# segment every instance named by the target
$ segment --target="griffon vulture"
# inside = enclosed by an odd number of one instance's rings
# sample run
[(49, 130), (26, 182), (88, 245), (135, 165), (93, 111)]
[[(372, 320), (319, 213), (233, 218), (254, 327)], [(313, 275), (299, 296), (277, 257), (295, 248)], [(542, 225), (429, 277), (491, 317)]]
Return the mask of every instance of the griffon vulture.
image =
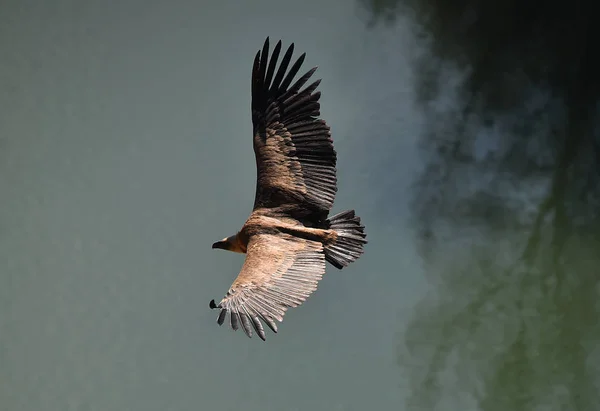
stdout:
[(329, 126), (320, 118), (320, 92), (316, 91), (320, 79), (300, 90), (315, 72), (316, 66), (293, 83), (306, 55), (301, 55), (288, 71), (294, 48), (293, 42), (285, 53), (276, 71), (276, 65), (281, 49), (281, 40), (276, 44), (269, 62), (269, 38), (267, 37), (262, 50), (257, 52), (252, 69), (251, 104), (253, 128), (253, 142), (257, 171), (257, 182), (253, 211), (239, 232), (213, 244), (212, 247), (246, 254), (245, 261), (239, 274), (219, 304), (212, 300), (209, 307), (220, 309), (217, 321), (221, 326), (229, 313), (231, 327), (236, 331), (240, 326), (250, 338), (254, 331), (265, 341), (265, 333), (261, 321), (277, 333), (276, 321), (281, 322), (287, 309), (301, 305), (316, 288), (325, 271), (325, 261), (340, 269), (359, 258), (367, 241), (363, 225), (352, 209), (327, 218), (337, 192), (336, 159)]

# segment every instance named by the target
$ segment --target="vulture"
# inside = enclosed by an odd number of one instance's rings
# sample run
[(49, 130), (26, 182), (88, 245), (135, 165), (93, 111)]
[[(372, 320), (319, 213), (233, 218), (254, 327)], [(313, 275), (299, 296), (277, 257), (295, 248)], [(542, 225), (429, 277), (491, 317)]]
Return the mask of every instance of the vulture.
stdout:
[(326, 262), (341, 270), (360, 257), (367, 242), (364, 227), (353, 209), (329, 216), (337, 190), (336, 162), (337, 155), (334, 149), (329, 126), (320, 117), (320, 92), (316, 90), (321, 80), (315, 81), (303, 88), (315, 72), (316, 66), (293, 82), (305, 58), (305, 52), (290, 66), (295, 45), (291, 43), (276, 69), (281, 50), (281, 40), (275, 45), (269, 61), (269, 37), (254, 58), (251, 82), (251, 108), (253, 128), (253, 147), (256, 161), (257, 179), (253, 210), (239, 232), (213, 244), (212, 248), (246, 254), (242, 269), (218, 305), (211, 299), (209, 307), (220, 311), (216, 322), (221, 326), (228, 316), (231, 329), (236, 330), (241, 327), (249, 338), (255, 332), (264, 341), (266, 337), (264, 323), (275, 333), (287, 309), (301, 305), (316, 289), (326, 270)]

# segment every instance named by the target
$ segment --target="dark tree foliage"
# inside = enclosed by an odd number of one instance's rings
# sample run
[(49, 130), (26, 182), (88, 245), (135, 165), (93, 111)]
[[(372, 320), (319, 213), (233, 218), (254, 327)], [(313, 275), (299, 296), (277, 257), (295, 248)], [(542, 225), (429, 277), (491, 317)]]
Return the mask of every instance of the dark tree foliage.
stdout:
[(561, 2), (478, 0), (361, 0), (372, 16), (371, 24), (388, 24), (401, 19), (415, 23), (425, 52), (414, 62), (418, 103), (427, 119), (420, 141), (427, 164), (414, 187), (413, 209), (422, 254), (431, 280), (437, 283), (436, 291), (422, 303), (408, 328), (400, 351), (401, 362), (413, 371), (412, 408), (432, 409), (436, 402), (453, 397), (444, 373), (458, 374), (458, 384), (482, 410), (598, 409), (600, 318), (600, 177), (600, 58), (600, 25), (596, 24), (597, 9), (592, 1)]

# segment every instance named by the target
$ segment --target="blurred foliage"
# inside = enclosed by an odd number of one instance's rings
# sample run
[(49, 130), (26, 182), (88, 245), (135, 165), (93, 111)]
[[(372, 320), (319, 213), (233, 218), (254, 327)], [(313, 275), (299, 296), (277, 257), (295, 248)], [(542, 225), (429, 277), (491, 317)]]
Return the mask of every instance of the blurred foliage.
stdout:
[[(533, 81), (537, 86), (549, 86), (557, 96), (584, 107), (590, 107), (590, 103), (597, 101), (600, 82), (588, 82), (598, 71), (600, 64), (595, 57), (599, 27), (595, 24), (594, 1), (579, 0), (569, 3), (564, 2), (477, 0), (446, 1), (438, 0), (360, 0), (372, 13), (374, 21), (383, 20), (389, 23), (399, 16), (412, 18), (430, 40), (429, 44), (432, 54), (445, 61), (451, 61), (461, 68), (471, 70), (464, 91), (483, 98), (481, 109), (485, 111), (506, 108), (513, 109), (527, 93), (528, 84)], [(440, 64), (433, 64), (428, 57), (424, 62), (431, 77), (439, 77)]]
[(595, 58), (600, 38), (592, 1), (561, 2), (478, 0), (360, 0), (373, 16), (372, 24), (389, 24), (399, 19), (415, 24), (424, 52), (415, 59), (417, 101), (427, 120), (420, 140), (427, 164), (414, 187), (413, 211), (422, 255), (430, 280), (437, 285), (417, 309), (400, 350), (401, 363), (412, 372), (411, 409), (433, 409), (441, 401), (473, 401), (481, 410), (600, 410), (598, 400), (600, 352), (600, 194), (600, 60)]

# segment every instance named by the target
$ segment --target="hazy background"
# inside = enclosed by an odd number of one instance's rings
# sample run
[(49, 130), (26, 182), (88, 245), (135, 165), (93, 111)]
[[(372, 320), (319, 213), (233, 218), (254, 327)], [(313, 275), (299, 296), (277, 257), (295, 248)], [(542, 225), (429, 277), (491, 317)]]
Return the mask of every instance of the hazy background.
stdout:
[[(0, 410), (363, 410), (368, 408), (446, 410), (595, 410), (598, 406), (600, 264), (598, 86), (592, 13), (583, 1), (566, 10), (518, 6), (516, 2), (461, 1), (448, 10), (441, 0), (191, 2), (60, 0), (53, 2), (3, 0), (0, 7)], [(296, 43), (296, 54), (307, 52), (305, 69), (318, 64), (317, 78), (322, 78), (322, 115), (331, 126), (338, 156), (339, 189), (334, 211), (355, 207), (366, 226), (370, 242), (362, 259), (341, 272), (331, 268), (307, 304), (288, 313), (277, 334), (268, 334), (266, 343), (219, 326), (207, 302), (222, 297), (239, 271), (244, 256), (210, 250), (213, 241), (236, 232), (252, 209), (256, 173), (251, 143), (250, 76), (252, 60), (266, 37)]]

